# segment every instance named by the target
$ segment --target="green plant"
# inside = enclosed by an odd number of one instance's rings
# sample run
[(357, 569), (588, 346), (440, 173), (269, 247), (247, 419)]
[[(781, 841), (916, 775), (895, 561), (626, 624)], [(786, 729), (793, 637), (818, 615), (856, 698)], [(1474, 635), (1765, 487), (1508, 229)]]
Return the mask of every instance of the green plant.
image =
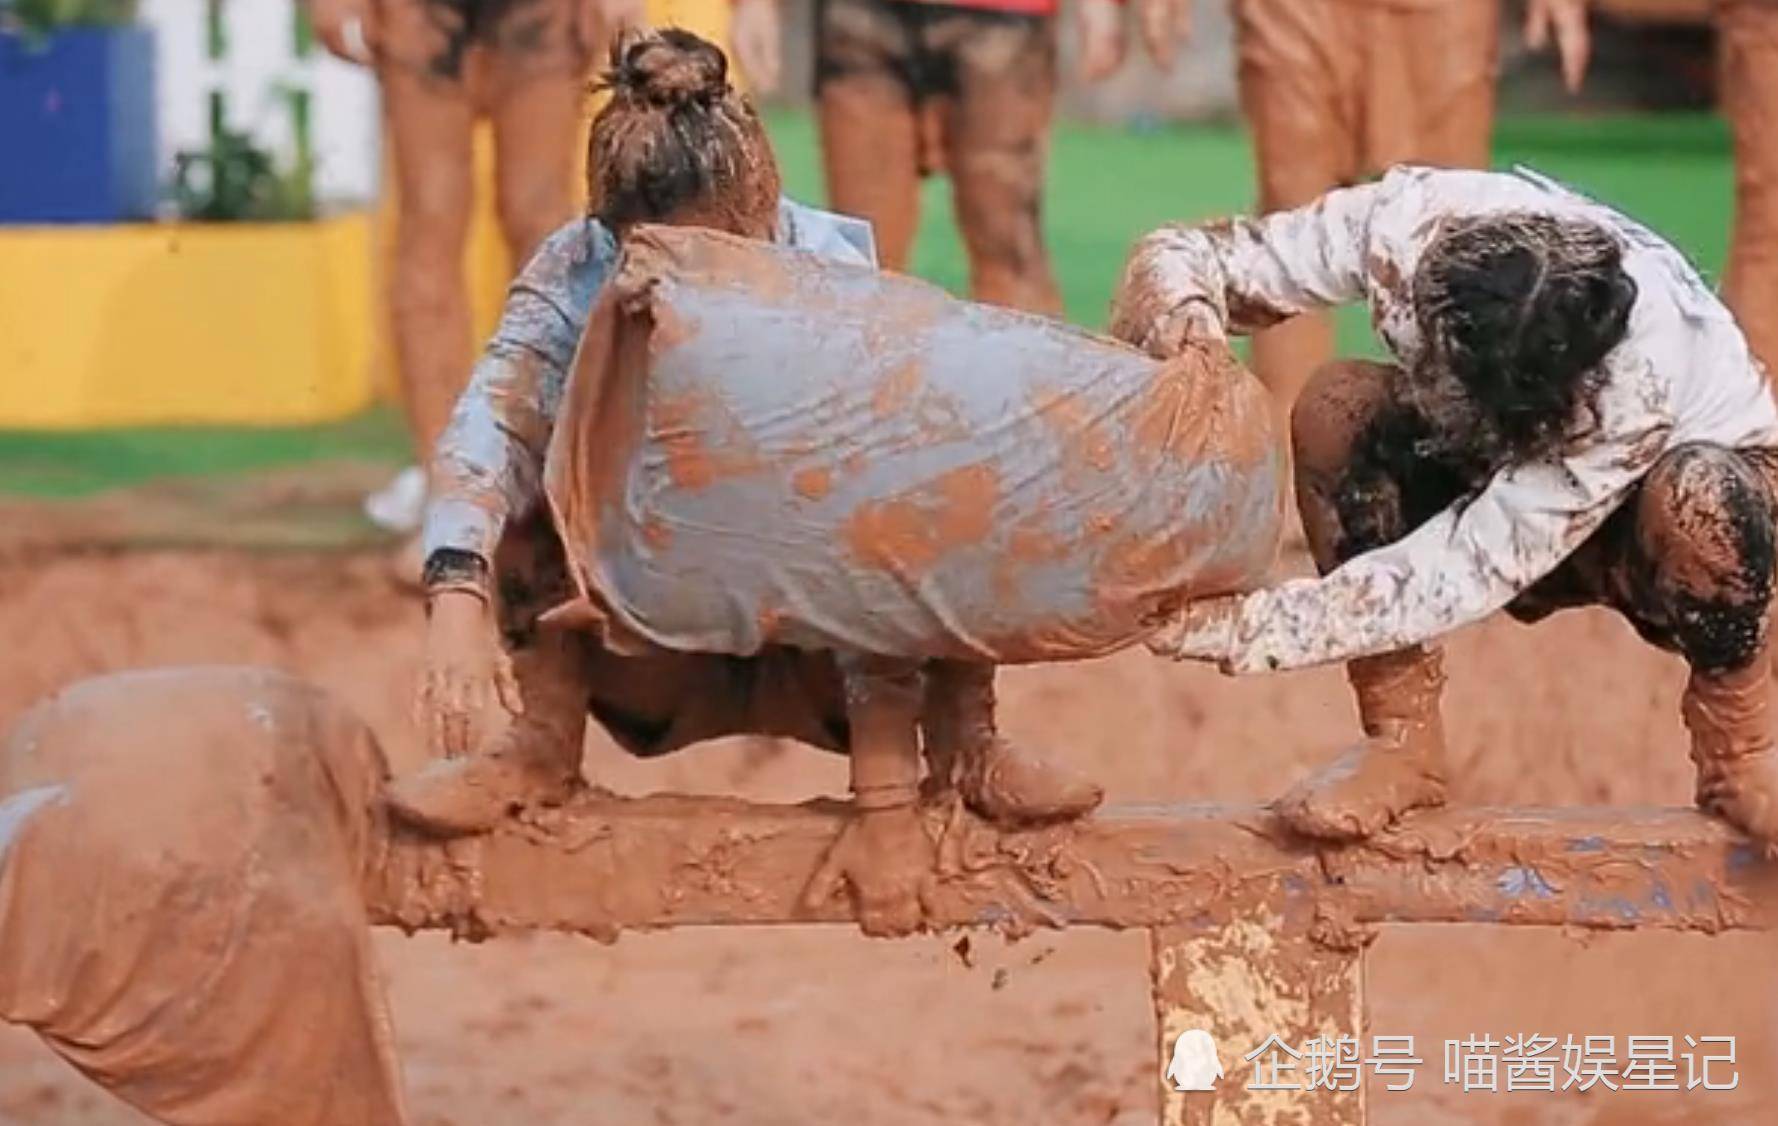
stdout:
[(106, 27), (127, 26), (136, 23), (138, 12), (138, 0), (0, 0), (0, 16), (6, 17), (4, 22), (28, 37), (42, 37), (57, 29), (69, 27)]
[(297, 127), (297, 157), (292, 167), (280, 170), (271, 153), (258, 145), (248, 133), (227, 127), (225, 98), (219, 90), (210, 94), (210, 143), (206, 149), (176, 153), (172, 197), (181, 216), (189, 220), (221, 222), (238, 221), (300, 221), (314, 218), (316, 208), (313, 190), (314, 164), (308, 134), (308, 105), (306, 92), (285, 88), (279, 92), (290, 102)]

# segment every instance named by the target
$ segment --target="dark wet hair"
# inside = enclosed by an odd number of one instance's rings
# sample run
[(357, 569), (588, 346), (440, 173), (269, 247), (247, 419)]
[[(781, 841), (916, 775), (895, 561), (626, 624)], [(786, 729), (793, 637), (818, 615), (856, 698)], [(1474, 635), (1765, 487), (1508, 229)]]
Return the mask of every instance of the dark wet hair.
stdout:
[(1420, 326), (1438, 362), (1443, 363), (1498, 434), (1499, 441), (1518, 459), (1551, 454), (1562, 445), (1579, 411), (1590, 406), (1603, 381), (1602, 360), (1624, 337), (1638, 288), (1623, 267), (1623, 246), (1615, 235), (1594, 222), (1539, 213), (1510, 213), (1462, 222), (1439, 235), (1429, 247), (1414, 280), (1413, 299)]
[(591, 214), (617, 233), (642, 222), (673, 222), (716, 227), (752, 237), (768, 237), (775, 226), (781, 178), (770, 143), (753, 107), (729, 82), (727, 58), (717, 46), (686, 30), (671, 29), (625, 33), (613, 44), (609, 68), (596, 85), (612, 96), (592, 122), (588, 143), (588, 182)]

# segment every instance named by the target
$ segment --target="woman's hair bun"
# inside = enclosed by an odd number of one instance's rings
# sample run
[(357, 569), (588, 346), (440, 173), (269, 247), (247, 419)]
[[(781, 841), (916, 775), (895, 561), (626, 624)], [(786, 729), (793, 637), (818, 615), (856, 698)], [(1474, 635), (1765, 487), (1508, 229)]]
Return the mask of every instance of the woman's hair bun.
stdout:
[(697, 103), (709, 104), (730, 94), (727, 59), (718, 46), (682, 28), (628, 32), (613, 45), (611, 68), (605, 83), (615, 92), (662, 107), (674, 107)]

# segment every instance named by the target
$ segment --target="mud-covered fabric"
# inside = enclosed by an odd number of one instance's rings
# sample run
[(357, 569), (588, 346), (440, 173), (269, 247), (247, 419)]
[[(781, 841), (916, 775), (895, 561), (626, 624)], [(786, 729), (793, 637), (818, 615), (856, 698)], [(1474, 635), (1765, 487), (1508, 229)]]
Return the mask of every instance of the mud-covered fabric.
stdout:
[(315, 690), (279, 673), (254, 669), (188, 668), (106, 677), (77, 685), (28, 712), (0, 742), (0, 1019), (29, 1026), (78, 1069), (148, 1115), (175, 1126), (395, 1126), (405, 1120), (391, 1028), (371, 949), (363, 889), (382, 837), (372, 811), (385, 766), (370, 731)]
[[(491, 564), (505, 523), (530, 513), (538, 500), (543, 459), (560, 405), (570, 365), (595, 300), (617, 257), (617, 242), (599, 222), (580, 218), (561, 227), (546, 240), (511, 285), (500, 321), (438, 445), (430, 473), (430, 494), (423, 537), (426, 555), (445, 548), (468, 552)], [(783, 243), (843, 261), (874, 265), (875, 249), (868, 223), (784, 201), (780, 208), (777, 237)]]
[(1552, 570), (1599, 527), (1666, 451), (1690, 443), (1733, 449), (1778, 447), (1778, 405), (1735, 320), (1681, 254), (1643, 225), (1533, 173), (1485, 173), (1402, 167), (1375, 183), (1334, 191), (1304, 208), (1194, 227), (1169, 227), (1145, 237), (1133, 253), (1118, 297), (1117, 331), (1139, 339), (1152, 313), (1198, 305), (1212, 322), (1236, 333), (1252, 332), (1303, 312), (1364, 301), (1384, 342), (1409, 370), (1428, 361), (1411, 297), (1411, 281), (1428, 247), (1452, 221), (1524, 210), (1594, 222), (1618, 238), (1638, 293), (1624, 340), (1607, 355), (1595, 409), (1575, 420), (1560, 455), (1507, 467), (1462, 501), (1449, 506), (1399, 541), (1356, 557), (1322, 578), (1287, 582), (1242, 599), (1223, 663), (1233, 671), (1261, 671), (1343, 660), (1422, 643), (1495, 612)]
[(1186, 597), (1253, 588), (1274, 558), (1283, 502), (1282, 451), (1272, 436), (1265, 393), (1225, 348), (1200, 350), (1164, 366), (1129, 348), (1040, 317), (959, 301), (920, 281), (704, 231), (646, 228), (631, 235), (620, 275), (589, 326), (547, 464), (547, 488), (576, 581), (607, 621), (612, 644), (639, 639), (672, 649), (747, 655), (774, 643), (900, 657), (959, 657), (1000, 663), (1088, 657), (1141, 639), (1157, 611)]

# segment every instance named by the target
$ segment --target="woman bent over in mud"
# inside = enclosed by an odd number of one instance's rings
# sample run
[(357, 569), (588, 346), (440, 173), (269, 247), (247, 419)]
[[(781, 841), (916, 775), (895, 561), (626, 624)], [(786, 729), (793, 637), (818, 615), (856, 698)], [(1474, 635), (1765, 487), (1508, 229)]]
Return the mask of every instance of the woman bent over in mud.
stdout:
[[(826, 749), (847, 750), (851, 740), (841, 678), (830, 654), (771, 649), (748, 658), (664, 651), (617, 657), (584, 633), (538, 627), (544, 612), (570, 599), (561, 546), (540, 501), (544, 459), (582, 332), (630, 227), (643, 223), (700, 226), (797, 247), (841, 262), (875, 265), (869, 226), (780, 199), (780, 176), (769, 142), (751, 106), (728, 84), (726, 59), (716, 47), (684, 31), (670, 30), (627, 38), (616, 46), (607, 82), (613, 97), (592, 124), (589, 142), (591, 215), (550, 236), (513, 285), (502, 320), (439, 446), (425, 531), (429, 632), (423, 705), (430, 739), (448, 758), (393, 786), (391, 804), (403, 818), (443, 834), (486, 831), (518, 806), (562, 801), (576, 788), (588, 712), (633, 754), (652, 757), (709, 738), (740, 733), (793, 737)], [(991, 666), (938, 661), (918, 684), (934, 780), (955, 787), (977, 812), (1005, 823), (1075, 816), (1098, 804), (1098, 787), (1028, 756), (997, 736)], [(512, 724), (488, 741), (480, 737), (497, 696), (513, 714)], [(852, 881), (866, 907), (875, 898), (866, 872)], [(867, 927), (899, 930), (913, 921), (875, 919), (867, 909)], [(911, 806), (913, 792), (878, 795), (890, 806)]]
[(1346, 661), (1367, 740), (1354, 753), (1280, 799), (1279, 812), (1298, 831), (1326, 838), (1364, 838), (1411, 808), (1441, 804), (1446, 792), (1438, 637), (1502, 608), (1524, 623), (1571, 606), (1606, 605), (1622, 613), (1646, 641), (1683, 656), (1691, 670), (1681, 706), (1698, 772), (1697, 802), (1763, 842), (1778, 842), (1778, 775), (1774, 775), (1767, 626), (1775, 571), (1778, 406), (1735, 321), (1677, 251), (1634, 221), (1534, 175), (1398, 169), (1373, 184), (1335, 191), (1298, 211), (1150, 234), (1132, 254), (1114, 316), (1116, 332), (1163, 355), (1197, 334), (1250, 333), (1307, 311), (1364, 300), (1395, 363), (1334, 362), (1316, 373), (1294, 411), (1292, 433), (1301, 516), (1321, 577), (1194, 605), (1150, 644), (1156, 651), (1247, 672)]

